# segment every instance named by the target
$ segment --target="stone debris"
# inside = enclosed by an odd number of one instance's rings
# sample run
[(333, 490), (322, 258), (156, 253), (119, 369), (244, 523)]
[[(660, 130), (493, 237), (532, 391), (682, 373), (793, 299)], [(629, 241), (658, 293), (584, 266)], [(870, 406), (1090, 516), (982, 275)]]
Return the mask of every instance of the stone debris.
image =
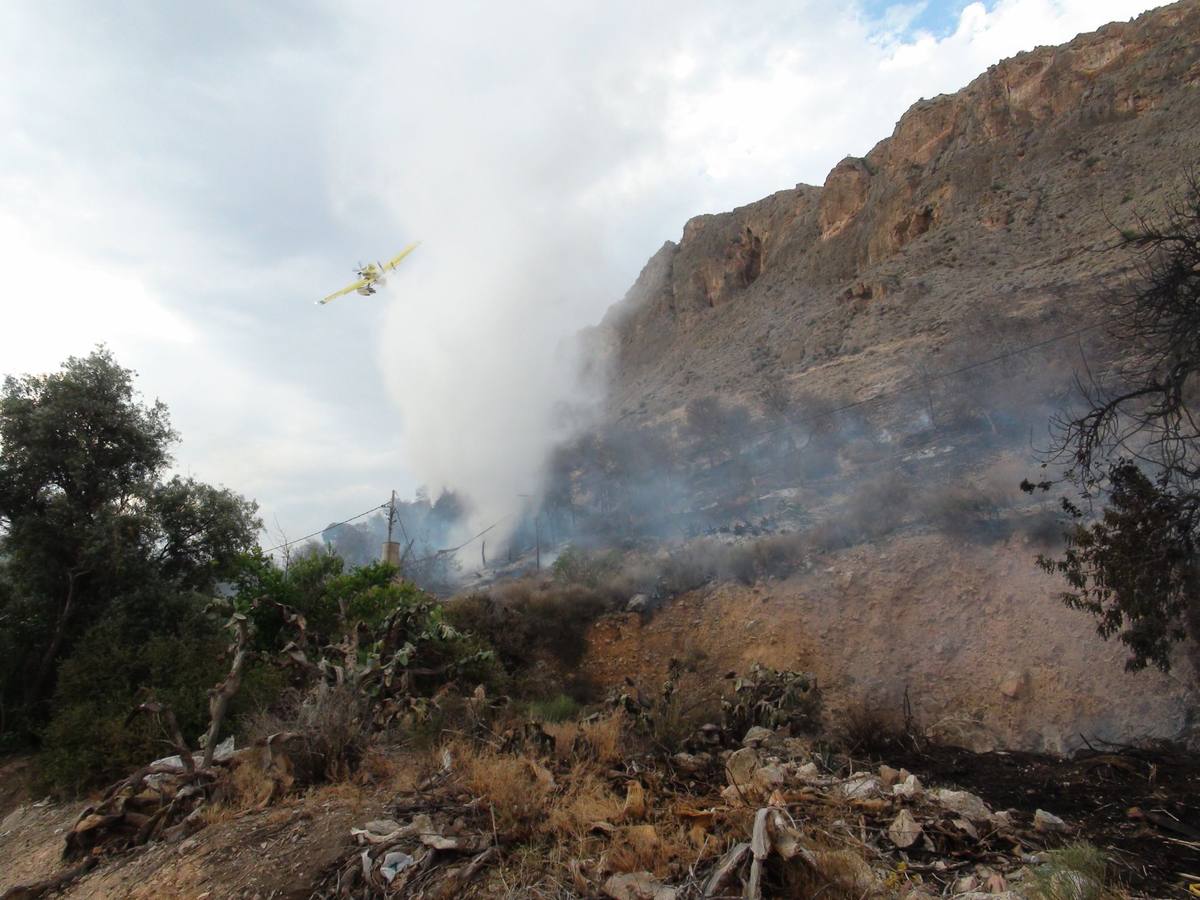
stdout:
[(1053, 814), (1041, 809), (1036, 809), (1034, 816), (1034, 826), (1037, 831), (1044, 833), (1061, 833), (1068, 831), (1068, 826), (1064, 820)]
[(678, 891), (662, 884), (649, 872), (639, 872), (611, 876), (604, 884), (605, 895), (616, 900), (675, 900)]
[(907, 809), (902, 809), (897, 815), (888, 829), (889, 838), (895, 846), (902, 849), (910, 847), (922, 835), (922, 827)]
[(848, 799), (864, 799), (881, 793), (881, 785), (879, 779), (867, 773), (853, 773), (842, 785), (843, 792)]
[(981, 798), (969, 792), (941, 789), (935, 792), (934, 796), (938, 803), (951, 811), (976, 822), (990, 822), (993, 814)]
[(755, 748), (760, 747), (773, 739), (775, 736), (774, 732), (769, 729), (757, 725), (751, 727), (746, 733), (742, 741), (743, 746)]
[(757, 753), (753, 749), (744, 748), (730, 754), (725, 763), (730, 785), (740, 788), (751, 784), (754, 774), (760, 766), (760, 761)]
[(910, 774), (901, 782), (893, 785), (892, 790), (893, 795), (897, 797), (912, 800), (920, 797), (923, 792), (923, 787), (917, 776)]

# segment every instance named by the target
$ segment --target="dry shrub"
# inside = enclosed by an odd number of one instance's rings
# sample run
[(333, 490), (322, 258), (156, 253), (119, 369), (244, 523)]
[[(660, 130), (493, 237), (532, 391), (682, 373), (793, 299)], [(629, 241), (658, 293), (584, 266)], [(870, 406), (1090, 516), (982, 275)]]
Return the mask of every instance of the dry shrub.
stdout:
[(767, 577), (783, 578), (791, 574), (804, 559), (809, 549), (809, 544), (805, 535), (797, 533), (788, 533), (769, 536), (759, 539), (752, 544), (755, 569), (760, 576)]
[(660, 877), (668, 876), (673, 862), (680, 860), (688, 860), (695, 855), (695, 850), (678, 829), (669, 832), (661, 831), (654, 824), (642, 824), (623, 827), (614, 833), (610, 847), (604, 856), (604, 864), (607, 869), (621, 873), (641, 871), (649, 871)]
[(605, 716), (580, 724), (580, 734), (584, 745), (590, 758), (599, 765), (609, 766), (622, 759), (625, 733), (628, 720), (623, 710), (617, 709)]
[(260, 754), (246, 754), (232, 770), (229, 783), (230, 794), (225, 802), (238, 809), (264, 806), (270, 801), (276, 791), (276, 780), (262, 768)]
[(249, 738), (257, 742), (279, 732), (294, 732), (301, 735), (310, 754), (323, 760), (325, 777), (330, 780), (347, 779), (357, 768), (367, 748), (370, 737), (371, 721), (368, 697), (348, 684), (332, 686), (320, 683), (306, 692), (292, 690), (284, 693), (274, 710), (260, 712), (251, 719), (247, 729)]
[(527, 837), (539, 830), (545, 820), (550, 798), (555, 788), (553, 779), (548, 771), (533, 759), (524, 755), (516, 756), (474, 747), (465, 743), (455, 744), (452, 751), (456, 768), (461, 772), (464, 783), (473, 796), (483, 798), (492, 811), (498, 828), (515, 837)]
[(583, 840), (596, 822), (615, 822), (621, 814), (623, 801), (585, 764), (576, 764), (567, 778), (565, 793), (553, 799), (548, 814), (545, 819), (545, 828), (550, 834), (561, 836), (568, 835), (578, 840)]
[(890, 710), (861, 701), (847, 705), (835, 715), (830, 730), (830, 735), (836, 745), (848, 753), (876, 756), (883, 755), (903, 742), (907, 735), (902, 715)]
[(362, 759), (355, 777), (356, 782), (364, 786), (380, 786), (396, 792), (408, 789), (415, 783), (414, 754), (399, 755), (396, 751), (377, 746), (371, 746), (367, 750)]
[(856, 538), (851, 529), (843, 522), (835, 520), (827, 520), (816, 525), (804, 532), (804, 539), (813, 553), (823, 553), (836, 551), (851, 546), (856, 542)]
[(864, 897), (878, 896), (879, 883), (862, 853), (854, 849), (840, 848), (814, 848), (811, 855), (812, 864), (796, 859), (777, 868), (778, 878), (782, 885), (779, 895), (790, 897), (820, 897), (826, 900), (860, 900)]

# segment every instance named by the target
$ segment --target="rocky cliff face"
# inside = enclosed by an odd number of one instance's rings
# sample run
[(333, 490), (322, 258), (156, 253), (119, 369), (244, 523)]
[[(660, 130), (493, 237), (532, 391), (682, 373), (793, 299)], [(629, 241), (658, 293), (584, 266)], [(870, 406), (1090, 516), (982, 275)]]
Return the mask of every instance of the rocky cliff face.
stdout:
[[(838, 403), (888, 397), (892, 388), (913, 386), (917, 372), (955, 372), (1004, 348), (1034, 345), (1099, 319), (1099, 299), (1129, 275), (1130, 260), (1110, 251), (1118, 229), (1155, 214), (1200, 161), (1200, 2), (1188, 0), (995, 65), (958, 93), (921, 101), (866, 156), (840, 161), (820, 187), (799, 185), (727, 213), (695, 217), (651, 258), (631, 289), (590, 335), (610, 373), (611, 420), (662, 425), (694, 398), (713, 395), (757, 409), (768, 385)], [(1126, 675), (1119, 646), (1100, 642), (1088, 617), (1060, 605), (1061, 583), (1033, 569), (1037, 547), (1018, 534), (982, 553), (952, 529), (936, 532), (918, 521), (902, 533), (806, 560), (806, 572), (770, 589), (786, 599), (770, 612), (738, 592), (678, 600), (650, 624), (593, 654), (605, 659), (624, 647), (630, 660), (678, 653), (682, 637), (721, 666), (760, 660), (820, 672), (825, 684), (849, 703), (895, 703), (898, 692), (910, 687), (926, 722), (968, 712), (986, 733), (981, 744), (1067, 750), (1084, 731), (1121, 741), (1147, 735), (1173, 737), (1187, 729), (1195, 700), (1186, 673)], [(758, 472), (757, 515), (788, 493), (818, 527), (846, 515), (828, 496), (878, 474), (917, 483), (924, 498), (950, 486), (986, 483), (1001, 444), (990, 416), (975, 435), (937, 423), (931, 399), (927, 416), (918, 403), (873, 403), (854, 410), (870, 416), (881, 445), (872, 471), (842, 452), (821, 492)], [(1009, 403), (1044, 418), (1066, 397), (1015, 386), (1015, 374), (987, 373)], [(1062, 384), (1080, 350), (1074, 341), (1054, 344), (1036, 363)], [(1038, 466), (1023, 426), (1005, 450), (1027, 475)], [(1119, 349), (1098, 341), (1087, 353), (1101, 367)], [(1008, 472), (1000, 479), (1010, 490), (1022, 475)]]
[(697, 394), (751, 395), (769, 380), (819, 392), (834, 387), (860, 394), (888, 376), (878, 354), (927, 355), (963, 332), (974, 315), (985, 310), (1035, 334), (1088, 312), (1099, 291), (1121, 264), (1114, 256), (1091, 252), (1114, 237), (1114, 228), (1151, 209), (1178, 183), (1200, 144), (1200, 3), (1188, 0), (1079, 37), (1064, 46), (1030, 51), (995, 65), (961, 91), (916, 103), (887, 137), (861, 158), (846, 158), (831, 171), (822, 187), (799, 185), (728, 213), (698, 216), (687, 223), (679, 243), (668, 242), (649, 262), (625, 298), (608, 312), (597, 335), (609, 355), (613, 413), (663, 414)]

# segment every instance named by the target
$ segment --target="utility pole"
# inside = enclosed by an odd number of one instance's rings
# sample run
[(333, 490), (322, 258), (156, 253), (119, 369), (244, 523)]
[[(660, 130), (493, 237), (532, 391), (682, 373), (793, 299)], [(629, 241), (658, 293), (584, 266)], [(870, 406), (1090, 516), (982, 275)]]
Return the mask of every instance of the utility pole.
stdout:
[(401, 553), (399, 543), (393, 541), (393, 530), (397, 520), (396, 505), (396, 495), (393, 489), (388, 507), (388, 523), (387, 540), (383, 546), (382, 561), (394, 566), (398, 569), (401, 567)]

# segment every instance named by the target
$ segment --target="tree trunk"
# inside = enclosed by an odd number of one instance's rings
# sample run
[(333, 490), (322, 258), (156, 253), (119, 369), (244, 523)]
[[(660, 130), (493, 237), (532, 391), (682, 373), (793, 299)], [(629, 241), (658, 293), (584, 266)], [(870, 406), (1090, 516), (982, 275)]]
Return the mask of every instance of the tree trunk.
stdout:
[(68, 576), (68, 585), (66, 597), (58, 615), (50, 644), (40, 663), (36, 674), (26, 695), (26, 704), (31, 707), (40, 704), (46, 684), (64, 640), (67, 624), (73, 611), (76, 594), (76, 585), (80, 573), (70, 572)]

